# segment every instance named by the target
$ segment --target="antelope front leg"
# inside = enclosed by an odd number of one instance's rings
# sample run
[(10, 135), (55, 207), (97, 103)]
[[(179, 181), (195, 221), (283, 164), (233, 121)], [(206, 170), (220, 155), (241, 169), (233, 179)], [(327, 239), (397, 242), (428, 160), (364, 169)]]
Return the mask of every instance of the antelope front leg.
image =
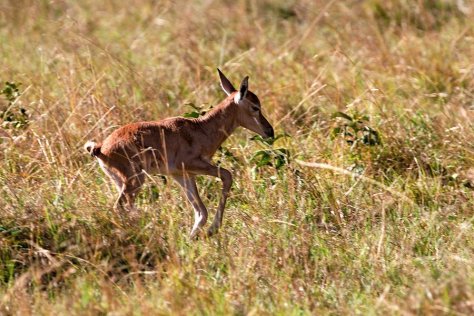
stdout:
[(216, 215), (211, 225), (208, 230), (208, 236), (211, 236), (217, 233), (219, 229), (222, 224), (223, 216), (227, 198), (229, 194), (232, 184), (232, 174), (226, 169), (214, 166), (204, 161), (200, 161), (199, 163), (195, 163), (191, 166), (187, 166), (188, 171), (194, 174), (208, 175), (220, 178), (223, 183), (222, 193)]
[(208, 215), (207, 210), (202, 201), (198, 193), (197, 187), (193, 176), (182, 176), (174, 175), (173, 177), (181, 186), (185, 192), (188, 199), (194, 208), (195, 220), (193, 227), (190, 234), (190, 238), (193, 239), (198, 234), (200, 230), (205, 224), (207, 220)]

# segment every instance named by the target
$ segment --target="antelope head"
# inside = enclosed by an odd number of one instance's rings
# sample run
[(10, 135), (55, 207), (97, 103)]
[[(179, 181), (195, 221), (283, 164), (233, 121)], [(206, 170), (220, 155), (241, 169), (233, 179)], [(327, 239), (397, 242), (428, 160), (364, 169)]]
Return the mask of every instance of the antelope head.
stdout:
[(219, 74), (221, 87), (228, 96), (233, 95), (234, 97), (234, 102), (237, 106), (238, 110), (236, 119), (239, 126), (241, 126), (254, 132), (265, 138), (274, 138), (274, 129), (262, 113), (260, 101), (256, 95), (248, 89), (248, 81), (249, 77), (247, 76), (242, 80), (238, 92), (231, 83), (221, 71), (217, 69)]

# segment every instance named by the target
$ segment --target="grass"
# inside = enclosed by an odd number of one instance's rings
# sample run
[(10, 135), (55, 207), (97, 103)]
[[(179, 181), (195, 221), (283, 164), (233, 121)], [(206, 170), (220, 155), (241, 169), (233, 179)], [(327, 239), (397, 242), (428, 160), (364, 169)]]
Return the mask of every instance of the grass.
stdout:
[[(387, 0), (349, 1), (135, 1), (127, 6), (119, 1), (25, 1), (3, 1), (0, 5), (0, 80), (18, 86), (19, 96), (5, 90), (0, 105), (3, 117), (0, 144), (0, 314), (140, 315), (169, 314), (303, 315), (308, 314), (433, 314), (466, 315), (474, 313), (474, 145), (473, 113), (474, 69), (474, 7), (467, 1), (442, 0), (424, 1)], [(278, 134), (289, 134), (270, 145), (252, 139), (252, 133), (241, 129), (229, 139), (214, 159), (233, 171), (235, 181), (219, 236), (191, 243), (187, 237), (192, 225), (192, 210), (173, 181), (151, 176), (138, 201), (141, 216), (133, 221), (111, 210), (117, 193), (93, 160), (81, 150), (86, 139), (102, 139), (119, 125), (138, 120), (155, 120), (192, 111), (191, 104), (205, 109), (223, 99), (215, 68), (219, 66), (235, 83), (248, 74), (251, 88), (261, 98), (264, 111)], [(198, 181), (201, 193), (213, 216), (221, 183), (203, 177)], [(354, 135), (342, 135), (351, 122), (333, 114), (337, 112), (368, 119), (351, 126), (359, 131)], [(364, 125), (377, 132), (381, 142), (370, 145), (364, 142)], [(259, 159), (282, 160), (278, 169)]]

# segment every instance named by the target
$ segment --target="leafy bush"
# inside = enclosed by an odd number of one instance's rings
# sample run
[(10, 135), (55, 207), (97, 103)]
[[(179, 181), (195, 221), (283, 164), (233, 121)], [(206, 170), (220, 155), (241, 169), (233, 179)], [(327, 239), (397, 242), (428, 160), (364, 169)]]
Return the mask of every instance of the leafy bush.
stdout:
[(28, 126), (29, 122), (29, 117), (26, 109), (18, 105), (17, 106), (17, 101), (21, 94), (19, 89), (20, 83), (11, 82), (7, 81), (4, 87), (0, 92), (8, 101), (7, 105), (0, 109), (0, 117), (3, 121), (1, 126), (6, 129), (24, 129)]

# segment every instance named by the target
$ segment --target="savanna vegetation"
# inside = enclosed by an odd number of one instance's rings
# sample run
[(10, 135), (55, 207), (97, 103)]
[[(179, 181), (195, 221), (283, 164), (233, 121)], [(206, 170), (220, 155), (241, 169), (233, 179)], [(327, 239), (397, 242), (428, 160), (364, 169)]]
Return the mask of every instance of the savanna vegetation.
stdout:
[[(468, 315), (474, 313), (474, 6), (471, 1), (449, 0), (286, 1), (282, 0), (184, 1), (2, 0), (0, 6), (0, 314), (137, 315), (170, 314), (300, 315), (313, 314), (435, 314)], [(191, 241), (187, 238), (193, 222), (192, 210), (178, 186), (169, 179), (151, 175), (138, 199), (139, 217), (132, 220), (112, 209), (117, 194), (94, 160), (81, 149), (87, 139), (100, 140), (123, 123), (181, 115), (196, 116), (224, 98), (215, 67), (220, 67), (235, 84), (249, 74), (250, 88), (260, 97), (265, 115), (274, 126), (278, 139), (269, 143), (240, 128), (220, 149), (214, 161), (233, 171), (235, 180), (220, 233), (213, 238)], [(198, 185), (213, 218), (221, 183), (213, 178), (201, 177)]]

